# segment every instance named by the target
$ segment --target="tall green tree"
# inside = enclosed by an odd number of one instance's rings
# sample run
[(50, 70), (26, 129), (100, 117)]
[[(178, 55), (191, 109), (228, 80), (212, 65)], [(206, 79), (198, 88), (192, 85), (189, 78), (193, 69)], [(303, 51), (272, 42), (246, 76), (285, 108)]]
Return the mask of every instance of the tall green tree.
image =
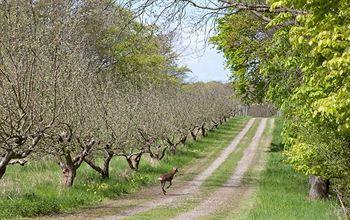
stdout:
[[(316, 175), (316, 182), (326, 185), (323, 190), (327, 191), (327, 180), (332, 179), (336, 186), (344, 190), (349, 187), (349, 176), (350, 164), (346, 158), (349, 158), (350, 128), (349, 94), (350, 50), (350, 19), (349, 2), (345, 0), (330, 1), (320, 0), (303, 1), (273, 0), (265, 3), (270, 9), (261, 13), (258, 17), (253, 9), (246, 11), (237, 11), (224, 17), (219, 21), (218, 34), (212, 40), (225, 55), (228, 65), (232, 70), (232, 80), (235, 90), (245, 98), (252, 97), (247, 99), (260, 101), (265, 99), (274, 102), (283, 111), (285, 120), (284, 140), (288, 147), (287, 152), (288, 160), (295, 169), (309, 175)], [(310, 197), (323, 197), (325, 192), (315, 192), (316, 188), (312, 186)]]

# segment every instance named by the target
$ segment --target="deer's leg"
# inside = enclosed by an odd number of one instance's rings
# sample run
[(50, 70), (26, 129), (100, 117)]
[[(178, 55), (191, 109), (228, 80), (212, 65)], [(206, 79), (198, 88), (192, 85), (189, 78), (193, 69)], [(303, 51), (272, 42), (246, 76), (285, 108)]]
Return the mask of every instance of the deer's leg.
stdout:
[(167, 189), (172, 185), (172, 181), (169, 181), (169, 186), (168, 184)]
[(165, 182), (161, 182), (162, 189), (164, 196), (166, 193), (166, 192), (164, 188), (165, 184)]

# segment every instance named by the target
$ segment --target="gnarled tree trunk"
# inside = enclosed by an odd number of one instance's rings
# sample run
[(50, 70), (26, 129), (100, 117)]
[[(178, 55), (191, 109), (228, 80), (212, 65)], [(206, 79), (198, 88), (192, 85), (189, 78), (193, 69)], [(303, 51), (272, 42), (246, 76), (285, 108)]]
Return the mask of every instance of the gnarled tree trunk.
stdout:
[(143, 152), (140, 152), (140, 153), (127, 156), (128, 155), (123, 155), (126, 159), (130, 168), (135, 171), (137, 171), (139, 169), (139, 165), (141, 158), (143, 154)]
[(330, 180), (325, 180), (320, 177), (314, 175), (310, 175), (309, 178), (309, 182), (310, 186), (309, 195), (310, 199), (314, 200), (319, 199), (327, 198), (329, 191)]
[(85, 157), (84, 160), (90, 167), (99, 173), (100, 173), (103, 179), (108, 178), (109, 178), (109, 170), (110, 162), (114, 155), (114, 153), (111, 149), (109, 145), (106, 145), (104, 148), (105, 153), (103, 163), (101, 167), (96, 164), (92, 158)]
[[(30, 145), (26, 145), (25, 138), (21, 138), (18, 142), (15, 148), (24, 148), (24, 150), (19, 153), (15, 153), (13, 149), (6, 149), (6, 153), (1, 156), (0, 157), (0, 180), (6, 172), (6, 169), (7, 165), (11, 164), (12, 159), (23, 159), (30, 155), (42, 136), (42, 132), (37, 132), (39, 133), (33, 135), (34, 137), (29, 144)], [(16, 164), (17, 163), (23, 166), (26, 162), (22, 161), (17, 161), (19, 162), (13, 162), (12, 164)]]
[(63, 176), (63, 185), (66, 187), (71, 187), (73, 184), (76, 174), (77, 169), (80, 167), (84, 160), (89, 154), (91, 149), (95, 144), (99, 144), (99, 141), (92, 139), (88, 142), (87, 143), (83, 142), (78, 138), (77, 137), (77, 141), (80, 146), (80, 151), (77, 156), (73, 157), (72, 156), (73, 152), (67, 149), (67, 145), (71, 145), (75, 144), (71, 142), (72, 132), (68, 133), (63, 132), (59, 136), (58, 142), (63, 145), (61, 145), (61, 150), (57, 149), (53, 156), (55, 156), (58, 163), (58, 164), (62, 170)]
[(187, 140), (187, 133), (186, 136), (183, 137), (180, 142), (181, 142), (181, 144), (185, 145)]
[(205, 123), (203, 123), (201, 127), (200, 126), (202, 136), (205, 137), (206, 136)]
[(217, 121), (212, 120), (213, 124), (214, 125), (210, 128), (210, 132), (211, 131), (218, 128), (219, 123), (215, 122)]
[(196, 139), (197, 139), (195, 134), (194, 131), (192, 131), (190, 132), (193, 140), (196, 141)]
[(191, 136), (194, 141), (198, 140), (197, 139), (197, 136), (198, 132), (195, 133), (195, 131), (196, 127), (191, 130), (190, 131)]
[(77, 169), (74, 165), (70, 164), (72, 165), (67, 165), (62, 169), (63, 177), (63, 185), (68, 188), (72, 186), (76, 175), (76, 171)]
[(0, 158), (0, 179), (2, 178), (6, 171), (7, 166), (10, 162), (12, 158), (13, 154), (13, 152), (12, 151), (8, 151), (4, 156)]
[(110, 162), (112, 158), (112, 156), (107, 156), (109, 157), (105, 157), (103, 163), (102, 167), (98, 166), (94, 161), (95, 160), (86, 158), (83, 160), (93, 169), (99, 173), (100, 173), (102, 178), (104, 179), (109, 178), (109, 168)]
[(176, 143), (172, 143), (174, 142), (168, 138), (167, 141), (168, 144), (170, 148), (169, 150), (174, 156), (176, 153), (177, 144)]
[(6, 171), (6, 166), (2, 167), (0, 169), (0, 180), (2, 178)]
[(168, 138), (167, 141), (167, 142), (170, 147), (170, 149), (169, 149), (172, 154), (174, 155), (176, 154), (178, 145), (182, 144), (185, 145), (187, 139), (187, 135), (184, 135), (181, 139), (174, 143), (173, 141)]

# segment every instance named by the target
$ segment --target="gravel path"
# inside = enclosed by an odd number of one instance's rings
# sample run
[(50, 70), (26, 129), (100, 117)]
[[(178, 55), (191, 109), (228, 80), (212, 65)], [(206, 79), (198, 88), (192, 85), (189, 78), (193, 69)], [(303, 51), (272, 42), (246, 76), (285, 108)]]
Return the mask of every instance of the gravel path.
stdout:
[(204, 200), (201, 204), (194, 209), (188, 212), (182, 214), (173, 219), (179, 220), (194, 219), (200, 218), (199, 217), (208, 215), (213, 212), (221, 206), (228, 202), (229, 200), (238, 195), (237, 190), (245, 173), (249, 168), (252, 163), (258, 147), (259, 142), (262, 136), (265, 129), (267, 123), (267, 119), (262, 119), (256, 132), (256, 133), (247, 149), (245, 150), (243, 155), (238, 164), (231, 177), (225, 185), (221, 187), (211, 195), (208, 199)]
[[(221, 165), (236, 148), (240, 141), (241, 141), (253, 124), (256, 118), (251, 118), (248, 122), (243, 129), (234, 139), (227, 148), (225, 148), (217, 158), (211, 163), (207, 169), (202, 172), (186, 185), (184, 187), (175, 189), (173, 193), (166, 196), (158, 196), (160, 197), (146, 202), (140, 206), (127, 210), (122, 212), (117, 215), (100, 218), (98, 219), (104, 219), (109, 220), (120, 219), (142, 212), (150, 210), (157, 207), (157, 206), (170, 204), (176, 200), (181, 199), (187, 196), (190, 196), (198, 192), (198, 190), (202, 183)], [(265, 119), (263, 124), (267, 124)], [(261, 123), (259, 127), (261, 127)]]

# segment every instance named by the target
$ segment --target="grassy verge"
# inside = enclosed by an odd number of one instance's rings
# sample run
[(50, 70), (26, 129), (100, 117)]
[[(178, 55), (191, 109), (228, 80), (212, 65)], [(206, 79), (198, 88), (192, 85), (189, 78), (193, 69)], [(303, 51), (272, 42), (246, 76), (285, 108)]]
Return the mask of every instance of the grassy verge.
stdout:
[(237, 192), (236, 196), (213, 213), (207, 216), (198, 219), (202, 220), (213, 219), (247, 219), (247, 213), (253, 206), (256, 198), (255, 193), (258, 185), (258, 181), (265, 166), (266, 156), (266, 149), (270, 147), (271, 138), (273, 129), (272, 118), (267, 122), (267, 126), (264, 131), (262, 137), (259, 142), (257, 151), (254, 157), (254, 163), (250, 165), (249, 169), (245, 173), (241, 183), (240, 187), (236, 188)]
[(238, 163), (241, 158), (242, 158), (244, 150), (247, 148), (255, 134), (261, 120), (257, 119), (256, 119), (253, 125), (249, 130), (245, 136), (237, 146), (236, 150), (230, 154), (226, 161), (219, 166), (217, 170), (208, 178), (204, 182), (202, 187), (204, 191), (212, 191), (216, 188), (221, 186), (227, 182), (231, 176), (231, 175)]
[(166, 158), (157, 166), (153, 166), (146, 160), (142, 160), (139, 172), (130, 172), (125, 161), (121, 158), (114, 158), (111, 164), (111, 178), (106, 180), (101, 179), (98, 174), (84, 164), (78, 171), (77, 177), (73, 187), (69, 189), (65, 189), (60, 186), (60, 171), (57, 165), (51, 161), (31, 161), (24, 167), (13, 166), (9, 167), (7, 172), (2, 180), (0, 180), (0, 218), (30, 217), (57, 213), (74, 210), (86, 206), (95, 204), (107, 199), (116, 197), (122, 194), (131, 193), (138, 190), (143, 186), (154, 184), (157, 180), (158, 175), (167, 171), (174, 166), (182, 167), (202, 158), (206, 158), (208, 152), (214, 151), (218, 151), (227, 145), (232, 138), (233, 133), (238, 132), (243, 126), (247, 120), (247, 118), (238, 117), (231, 120), (214, 131), (208, 133), (207, 137), (203, 138), (196, 142), (191, 141), (185, 146), (180, 148), (176, 156), (170, 156)]
[[(200, 195), (185, 200), (176, 205), (172, 204), (170, 206), (160, 206), (154, 209), (131, 216), (125, 219), (157, 219), (160, 215), (164, 219), (169, 219), (183, 212), (189, 211), (199, 204), (202, 199), (206, 197), (217, 188), (221, 186), (229, 180), (230, 176), (243, 154), (244, 149), (248, 146), (254, 136), (260, 121), (258, 118), (241, 141), (237, 146), (236, 150), (230, 154), (228, 158), (217, 168), (211, 176), (206, 179), (201, 187), (200, 191)], [(232, 134), (230, 139), (227, 139), (226, 146), (232, 141)]]
[(284, 149), (283, 148), (280, 135), (282, 126), (281, 120), (277, 119), (276, 122), (276, 127), (273, 133), (273, 139), (265, 171), (263, 171), (259, 184), (255, 205), (246, 215), (245, 219), (316, 219), (337, 219), (338, 217), (335, 211), (337, 206), (336, 202), (332, 200), (316, 201), (309, 201), (307, 197), (308, 189), (307, 178), (303, 175), (294, 172), (290, 166), (284, 163), (284, 158), (282, 152), (278, 150)]

